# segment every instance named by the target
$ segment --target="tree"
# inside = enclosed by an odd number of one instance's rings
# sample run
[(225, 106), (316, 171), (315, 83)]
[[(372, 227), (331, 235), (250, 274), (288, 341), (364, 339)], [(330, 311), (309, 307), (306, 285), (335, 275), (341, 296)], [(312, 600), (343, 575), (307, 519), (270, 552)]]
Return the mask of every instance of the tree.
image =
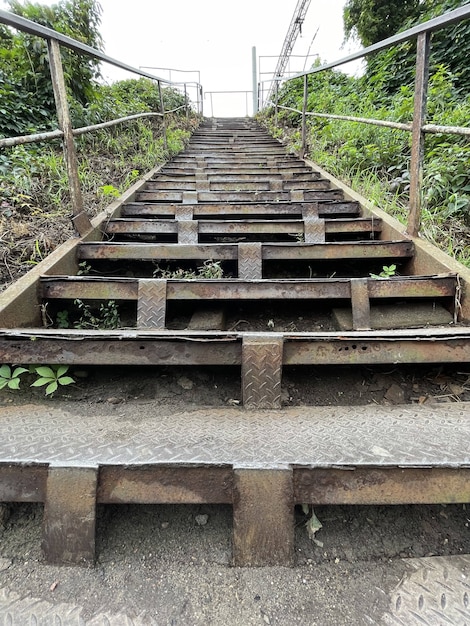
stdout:
[[(41, 38), (4, 27), (0, 27), (0, 98), (1, 102), (0, 133), (7, 135), (49, 128), (54, 124), (55, 106), (49, 67), (46, 41)], [(104, 44), (99, 31), (101, 7), (97, 0), (62, 0), (49, 7), (28, 1), (23, 3), (18, 0), (8, 0), (8, 5), (11, 12), (41, 24), (100, 50)], [(95, 81), (100, 75), (98, 62), (88, 57), (62, 47), (61, 49), (65, 78), (68, 91), (72, 98), (84, 106), (94, 100), (95, 93)]]
[[(470, 92), (470, 67), (468, 60), (470, 53), (470, 20), (463, 20), (433, 33), (431, 43), (430, 72), (431, 74), (444, 68), (450, 75), (455, 91), (461, 93), (463, 97)], [(410, 41), (367, 57), (366, 78), (375, 84), (385, 94), (394, 94), (402, 85), (412, 85), (414, 81), (416, 53), (416, 42)], [(420, 3), (419, 12), (419, 19), (411, 18), (404, 22), (398, 30), (406, 30), (418, 22), (424, 22), (466, 4), (466, 0), (426, 0)]]
[(353, 37), (357, 37), (365, 48), (366, 47), (391, 36), (400, 30), (404, 23), (419, 16), (422, 6), (421, 0), (348, 0), (343, 10), (343, 20), (346, 39)]

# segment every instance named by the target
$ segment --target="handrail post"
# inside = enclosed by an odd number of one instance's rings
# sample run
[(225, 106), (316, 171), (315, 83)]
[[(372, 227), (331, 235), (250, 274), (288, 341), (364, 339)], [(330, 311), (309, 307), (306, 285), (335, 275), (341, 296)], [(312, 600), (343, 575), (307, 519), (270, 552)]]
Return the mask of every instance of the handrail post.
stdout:
[(200, 110), (199, 112), (202, 116), (203, 115), (204, 107), (204, 103), (203, 88), (201, 84), (199, 84), (199, 94)]
[(85, 212), (78, 172), (78, 163), (73, 135), (68, 103), (59, 43), (56, 39), (47, 39), (49, 62), (53, 88), (59, 127), (63, 134), (63, 149), (70, 191), (70, 196), (72, 207), (72, 221), (78, 234), (82, 236), (92, 229), (91, 221)]
[(279, 108), (278, 110), (279, 100), (279, 83), (280, 82), (276, 81), (275, 86), (275, 126), (277, 129), (278, 125), (278, 116)]
[(157, 81), (160, 101), (160, 107), (162, 115), (163, 138), (164, 148), (167, 154), (168, 152), (167, 133), (165, 115), (163, 96), (161, 85), (161, 81)]
[(418, 36), (417, 45), (414, 110), (412, 126), (412, 139), (410, 171), (409, 213), (407, 227), (407, 234), (416, 237), (419, 233), (421, 217), (422, 191), (425, 134), (422, 129), (426, 117), (429, 70), (430, 44), (431, 34), (428, 30)]
[(185, 82), (184, 84), (184, 98), (185, 104), (186, 118), (190, 117), (189, 116), (189, 103), (187, 93), (187, 87)]
[(306, 73), (304, 76), (303, 108), (302, 111), (302, 142), (300, 154), (300, 158), (303, 159), (305, 155), (306, 151), (307, 139), (306, 116), (307, 107), (308, 91), (308, 76)]

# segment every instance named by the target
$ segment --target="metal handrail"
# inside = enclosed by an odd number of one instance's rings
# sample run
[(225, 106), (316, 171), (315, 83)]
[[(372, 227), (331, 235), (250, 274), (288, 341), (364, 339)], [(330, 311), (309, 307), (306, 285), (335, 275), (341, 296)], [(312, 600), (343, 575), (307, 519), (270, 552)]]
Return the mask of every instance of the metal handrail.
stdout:
[[(0, 23), (44, 39), (47, 43), (52, 83), (54, 93), (59, 129), (53, 131), (0, 139), (0, 147), (5, 147), (60, 138), (63, 139), (63, 147), (71, 198), (73, 223), (80, 236), (92, 229), (92, 224), (84, 209), (82, 192), (78, 175), (78, 165), (74, 140), (75, 136), (116, 125), (128, 121), (144, 117), (161, 117), (163, 126), (163, 138), (165, 150), (168, 150), (165, 115), (185, 108), (189, 115), (189, 105), (187, 95), (187, 83), (178, 83), (159, 77), (110, 57), (98, 50), (52, 29), (6, 11), (0, 9)], [(71, 123), (61, 57), (60, 45), (79, 53), (157, 82), (160, 102), (160, 112), (141, 113), (89, 126), (74, 129)], [(169, 111), (165, 111), (161, 86), (162, 82), (171, 86), (184, 85), (185, 105)], [(196, 82), (198, 111), (202, 114), (202, 86)]]
[[(275, 90), (275, 120), (277, 125), (279, 107), (302, 115), (302, 137), (301, 158), (306, 154), (306, 121), (308, 116), (362, 123), (392, 128), (412, 133), (412, 143), (410, 167), (410, 194), (407, 233), (414, 237), (419, 234), (421, 214), (421, 196), (420, 192), (422, 184), (424, 159), (424, 138), (426, 133), (434, 133), (470, 135), (470, 127), (445, 126), (425, 123), (429, 73), (429, 62), (431, 42), (431, 33), (463, 20), (470, 18), (470, 3), (425, 22), (333, 62), (297, 74), (281, 81), (286, 83), (297, 78), (304, 78), (303, 110), (282, 106), (278, 103), (280, 79), (274, 78), (277, 86)], [(406, 124), (385, 120), (311, 112), (307, 110), (308, 88), (308, 76), (335, 68), (398, 44), (408, 41), (417, 37), (415, 93), (413, 118), (411, 123)]]
[(253, 94), (253, 90), (222, 90), (218, 91), (206, 91), (204, 94), (204, 98), (210, 95), (211, 111), (211, 117), (214, 117), (213, 112), (214, 112), (213, 101), (213, 95), (216, 94), (218, 95), (223, 94), (245, 94), (246, 106), (246, 115), (248, 115), (248, 95)]

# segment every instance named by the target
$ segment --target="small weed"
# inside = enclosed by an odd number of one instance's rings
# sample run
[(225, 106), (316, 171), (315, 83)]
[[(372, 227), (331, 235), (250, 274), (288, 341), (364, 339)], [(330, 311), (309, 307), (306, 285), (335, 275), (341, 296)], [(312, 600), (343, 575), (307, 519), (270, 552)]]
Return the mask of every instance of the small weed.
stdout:
[(36, 387), (46, 386), (45, 394), (51, 396), (56, 392), (60, 385), (63, 386), (69, 385), (75, 383), (75, 380), (69, 376), (65, 376), (69, 368), (66, 364), (61, 366), (42, 366), (34, 367), (33, 370), (38, 376), (37, 380), (34, 381), (31, 386)]
[(120, 326), (120, 318), (118, 309), (115, 301), (111, 300), (105, 303), (101, 303), (97, 314), (94, 313), (91, 306), (78, 299), (77, 298), (74, 302), (81, 312), (81, 318), (74, 323), (74, 328), (79, 329), (114, 329)]
[(156, 278), (169, 279), (183, 279), (187, 280), (208, 279), (219, 279), (224, 277), (224, 272), (219, 261), (206, 260), (203, 264), (197, 268), (197, 272), (193, 270), (187, 270), (180, 268), (172, 270), (165, 268), (161, 268), (158, 264), (152, 275)]
[(65, 329), (67, 328), (82, 329), (103, 329), (112, 330), (118, 328), (121, 323), (118, 307), (113, 300), (100, 304), (98, 311), (96, 311), (88, 304), (79, 299), (75, 299), (74, 304), (78, 309), (81, 316), (72, 323), (70, 319), (70, 312), (66, 310), (59, 311), (56, 316), (56, 327)]
[(9, 365), (2, 365), (0, 368), (0, 390), (6, 387), (10, 389), (15, 390), (19, 389), (20, 383), (20, 375), (29, 371), (23, 367), (16, 367), (13, 371)]
[(117, 198), (121, 195), (119, 190), (115, 187), (112, 185), (104, 185), (99, 188), (99, 192), (101, 196), (108, 198)]
[(374, 274), (372, 273), (370, 274), (371, 278), (388, 278), (392, 277), (396, 275), (396, 270), (397, 268), (395, 264), (393, 264), (389, 266), (383, 266), (382, 272), (379, 273), (381, 274)]
[(78, 268), (77, 275), (89, 275), (92, 269), (90, 265), (85, 261), (79, 263)]
[(56, 324), (58, 328), (66, 329), (71, 327), (70, 326), (69, 314), (67, 310), (63, 310), (58, 312), (56, 318)]

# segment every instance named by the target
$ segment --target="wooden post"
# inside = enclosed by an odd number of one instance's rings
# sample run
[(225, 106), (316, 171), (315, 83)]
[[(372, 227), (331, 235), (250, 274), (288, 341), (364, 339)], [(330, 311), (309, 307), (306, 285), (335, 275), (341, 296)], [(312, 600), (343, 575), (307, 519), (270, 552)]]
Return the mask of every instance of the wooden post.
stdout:
[(161, 85), (161, 81), (157, 81), (159, 93), (161, 113), (162, 113), (162, 122), (163, 134), (164, 148), (167, 153), (168, 153), (167, 133), (165, 115), (165, 110), (164, 106), (163, 95)]
[(410, 171), (410, 185), (409, 212), (407, 228), (407, 233), (412, 236), (417, 236), (419, 232), (421, 216), (421, 194), (423, 174), (424, 148), (425, 134), (422, 129), (425, 122), (427, 103), (427, 96), (429, 73), (430, 39), (431, 32), (419, 34), (417, 42), (417, 50), (414, 107), (414, 111), (412, 127), (412, 141)]
[(300, 154), (300, 158), (303, 159), (305, 155), (306, 151), (307, 138), (306, 119), (307, 104), (308, 92), (308, 76), (306, 73), (304, 76), (304, 89), (303, 98), (302, 121), (302, 144)]
[(63, 148), (69, 184), (73, 215), (72, 220), (79, 235), (84, 235), (93, 228), (89, 218), (84, 210), (83, 200), (78, 173), (78, 164), (69, 111), (59, 43), (54, 39), (47, 39), (50, 69), (59, 126), (63, 133)]

